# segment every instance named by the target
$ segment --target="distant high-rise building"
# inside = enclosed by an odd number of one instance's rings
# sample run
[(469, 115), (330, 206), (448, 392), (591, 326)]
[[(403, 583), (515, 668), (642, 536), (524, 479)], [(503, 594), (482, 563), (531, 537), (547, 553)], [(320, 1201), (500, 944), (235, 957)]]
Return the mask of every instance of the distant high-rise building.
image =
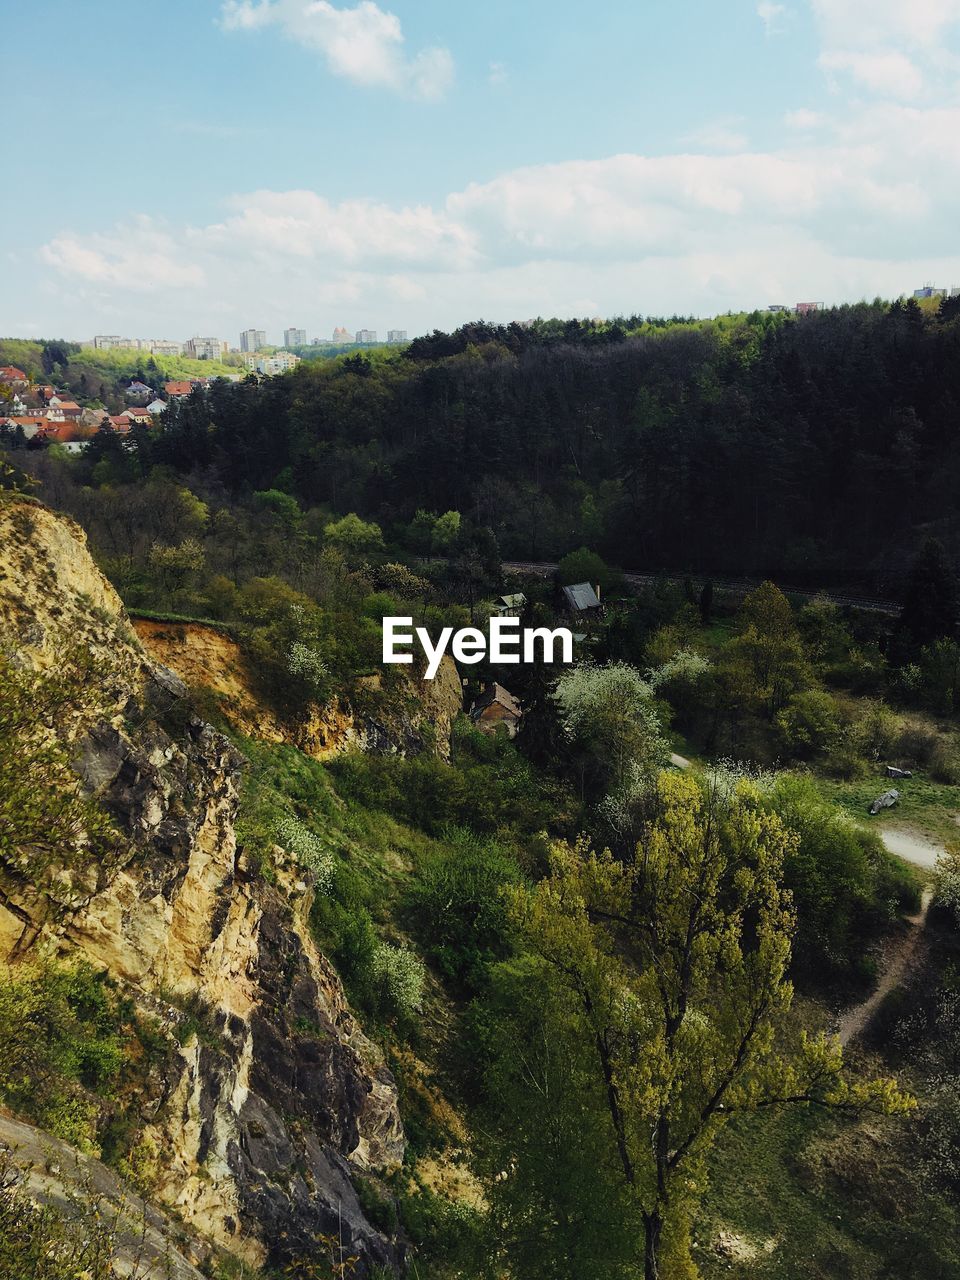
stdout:
[(183, 344), (175, 341), (155, 339), (147, 339), (140, 342), (140, 350), (147, 350), (154, 355), (180, 356), (183, 351)]
[(240, 346), (241, 352), (255, 352), (266, 346), (266, 334), (264, 330), (248, 329), (241, 332), (240, 337)]
[(354, 335), (342, 327), (336, 327), (333, 332), (332, 341), (336, 344), (352, 344), (355, 340)]
[(824, 305), (822, 302), (798, 302), (795, 307), (795, 313), (799, 315), (804, 315), (822, 310)]
[(387, 342), (407, 342), (407, 330), (392, 329), (387, 331)]
[(361, 329), (357, 331), (355, 340), (357, 344), (366, 343), (374, 343), (378, 340), (376, 331), (365, 329)]
[(196, 336), (184, 342), (184, 353), (187, 357), (195, 359), (220, 360), (225, 352), (226, 343), (217, 338)]
[(284, 346), (289, 349), (294, 347), (307, 345), (306, 330), (301, 328), (288, 328), (284, 330)]
[(139, 340), (118, 335), (96, 335), (93, 340), (95, 348), (102, 350), (137, 350), (140, 346)]

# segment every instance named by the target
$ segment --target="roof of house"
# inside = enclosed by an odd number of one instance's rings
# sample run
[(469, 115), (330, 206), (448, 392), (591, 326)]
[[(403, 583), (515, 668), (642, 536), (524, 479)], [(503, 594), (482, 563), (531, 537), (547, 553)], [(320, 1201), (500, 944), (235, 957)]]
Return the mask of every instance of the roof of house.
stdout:
[(138, 420), (149, 419), (151, 415), (149, 408), (133, 406), (123, 411), (119, 416), (123, 418), (127, 418), (131, 420)]
[(194, 384), (190, 381), (184, 381), (170, 381), (164, 383), (164, 389), (167, 394), (173, 396), (188, 395), (192, 392)]
[(167, 402), (158, 398), (150, 402), (146, 407), (149, 412), (153, 414), (159, 414), (165, 410), (167, 406)]
[(503, 606), (510, 608), (522, 608), (526, 603), (527, 598), (524, 593), (512, 593), (514, 594), (502, 595), (498, 598), (498, 603)]
[(75, 411), (78, 413), (82, 411), (80, 405), (74, 401), (66, 400), (61, 400), (56, 407), (65, 412), (71, 412)]
[(514, 716), (518, 717), (522, 714), (519, 700), (511, 693), (498, 683), (492, 682), (474, 701), (471, 708), (471, 714), (478, 713), (497, 703)]
[(153, 390), (148, 385), (139, 380), (135, 380), (130, 383), (127, 389), (129, 391), (136, 391), (140, 392)]
[(562, 587), (564, 597), (571, 608), (579, 612), (600, 607), (600, 601), (591, 583), (584, 582)]
[(19, 381), (27, 381), (27, 376), (25, 372), (14, 366), (0, 366), (0, 380)]
[(78, 436), (78, 429), (75, 423), (54, 423), (46, 422), (41, 433), (44, 438), (64, 443), (85, 437)]

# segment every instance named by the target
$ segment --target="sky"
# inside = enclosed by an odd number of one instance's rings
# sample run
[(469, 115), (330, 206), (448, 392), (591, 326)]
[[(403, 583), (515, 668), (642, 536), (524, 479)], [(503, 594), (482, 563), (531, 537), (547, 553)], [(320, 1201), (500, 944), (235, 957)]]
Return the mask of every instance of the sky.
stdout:
[(800, 301), (846, 302), (960, 283), (960, 0), (485, 0), (477, 5), (431, 0), (140, 0), (0, 0), (5, 69), (5, 178), (0, 206), (0, 335), (87, 339), (95, 333), (179, 339), (200, 333), (238, 343), (240, 329), (260, 328), (277, 344), (288, 325), (328, 338), (336, 326), (419, 333), (478, 319), (506, 322), (539, 316), (704, 315)]

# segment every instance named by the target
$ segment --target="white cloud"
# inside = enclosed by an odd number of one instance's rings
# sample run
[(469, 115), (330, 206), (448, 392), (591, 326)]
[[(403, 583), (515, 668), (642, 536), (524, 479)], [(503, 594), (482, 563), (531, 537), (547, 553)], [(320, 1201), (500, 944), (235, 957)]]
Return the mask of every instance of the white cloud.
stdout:
[(425, 100), (441, 99), (453, 82), (455, 65), (448, 49), (428, 46), (411, 57), (406, 54), (400, 20), (370, 0), (362, 0), (353, 8), (339, 8), (323, 0), (224, 0), (220, 21), (225, 30), (252, 31), (275, 25), (288, 37), (323, 56), (331, 72), (364, 87), (382, 88)]
[(260, 256), (274, 262), (329, 259), (347, 267), (414, 264), (422, 270), (458, 269), (469, 265), (476, 253), (473, 234), (442, 211), (425, 205), (396, 207), (359, 198), (334, 204), (313, 191), (303, 190), (283, 192), (259, 191), (230, 199), (235, 212), (223, 222), (186, 233), (196, 250)]
[(960, 22), (960, 0), (812, 0), (812, 6), (821, 31), (824, 43), (828, 48), (855, 49), (882, 46), (907, 46), (930, 49), (941, 43), (952, 26)]
[(788, 12), (787, 8), (784, 4), (776, 3), (772, 0), (759, 0), (756, 11), (764, 26), (767, 35), (778, 34), (782, 29), (782, 23)]
[(785, 113), (783, 119), (787, 128), (800, 131), (809, 131), (817, 129), (825, 123), (825, 118), (821, 113), (805, 108), (802, 108)]
[(748, 146), (748, 138), (740, 127), (743, 122), (741, 117), (727, 119), (720, 119), (708, 124), (684, 137), (685, 142), (712, 152), (733, 152), (746, 150)]
[(493, 86), (497, 86), (506, 82), (508, 78), (508, 73), (504, 64), (498, 61), (494, 61), (489, 64), (488, 75), (488, 82)]
[(62, 274), (93, 284), (127, 290), (133, 293), (152, 292), (202, 285), (206, 282), (203, 268), (184, 254), (182, 242), (144, 216), (127, 225), (119, 226), (109, 233), (81, 237), (70, 233), (58, 235), (40, 249), (41, 259)]
[(873, 52), (833, 51), (823, 52), (818, 60), (821, 68), (829, 72), (847, 72), (857, 84), (880, 95), (905, 100), (916, 99), (924, 90), (924, 76), (917, 66), (905, 55), (896, 51)]
[(960, 280), (953, 211), (960, 200), (960, 109), (885, 101), (848, 107), (837, 119), (794, 111), (789, 142), (777, 150), (651, 156), (631, 154), (518, 168), (452, 192), (434, 203), (413, 205), (361, 199), (332, 201), (320, 192), (260, 190), (230, 198), (222, 217), (203, 225), (177, 228), (142, 218), (91, 236), (65, 230), (40, 250), (57, 308), (56, 330), (81, 334), (110, 315), (112, 328), (183, 334), (202, 328), (230, 337), (254, 316), (277, 333), (294, 318), (329, 333), (335, 324), (404, 327), (414, 332), (485, 315), (506, 320), (541, 314), (692, 311), (701, 313), (811, 297), (828, 301), (901, 292), (923, 279)]

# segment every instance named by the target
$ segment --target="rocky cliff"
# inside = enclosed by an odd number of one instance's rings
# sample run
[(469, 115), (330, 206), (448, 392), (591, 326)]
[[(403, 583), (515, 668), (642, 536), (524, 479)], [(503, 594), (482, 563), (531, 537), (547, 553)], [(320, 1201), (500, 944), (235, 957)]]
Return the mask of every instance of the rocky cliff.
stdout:
[[(132, 622), (147, 655), (176, 673), (191, 689), (206, 688), (216, 697), (220, 712), (238, 732), (274, 742), (288, 742), (321, 761), (350, 748), (385, 753), (417, 754), (428, 749), (449, 760), (452, 724), (462, 706), (462, 687), (454, 660), (445, 654), (435, 679), (427, 682), (399, 667), (390, 697), (335, 700), (329, 707), (310, 706), (298, 724), (283, 723), (257, 696), (254, 678), (240, 646), (227, 633), (203, 624), (136, 619)], [(379, 674), (359, 680), (359, 692), (376, 695), (382, 692)], [(357, 709), (360, 702), (377, 702), (378, 711)]]
[(314, 1249), (323, 1235), (359, 1260), (357, 1274), (400, 1264), (403, 1246), (376, 1230), (363, 1214), (352, 1180), (358, 1172), (386, 1175), (403, 1160), (404, 1140), (393, 1078), (348, 1009), (338, 977), (314, 945), (306, 923), (312, 894), (311, 877), (279, 848), (269, 881), (248, 864), (234, 834), (243, 759), (226, 739), (188, 712), (181, 679), (146, 655), (113, 589), (96, 570), (79, 527), (35, 504), (7, 497), (0, 504), (0, 647), (22, 668), (54, 671), (80, 650), (91, 655), (98, 688), (94, 711), (78, 713), (54, 730), (70, 747), (85, 788), (107, 809), (122, 834), (124, 853), (115, 866), (67, 870), (35, 880), (20, 868), (0, 865), (0, 957), (16, 962), (44, 951), (84, 957), (124, 986), (144, 1010), (175, 1024), (188, 1008), (202, 1015), (204, 1035), (182, 1036), (150, 1094), (138, 1101), (140, 1138), (160, 1154), (154, 1195), (189, 1227), (254, 1263), (285, 1263)]

